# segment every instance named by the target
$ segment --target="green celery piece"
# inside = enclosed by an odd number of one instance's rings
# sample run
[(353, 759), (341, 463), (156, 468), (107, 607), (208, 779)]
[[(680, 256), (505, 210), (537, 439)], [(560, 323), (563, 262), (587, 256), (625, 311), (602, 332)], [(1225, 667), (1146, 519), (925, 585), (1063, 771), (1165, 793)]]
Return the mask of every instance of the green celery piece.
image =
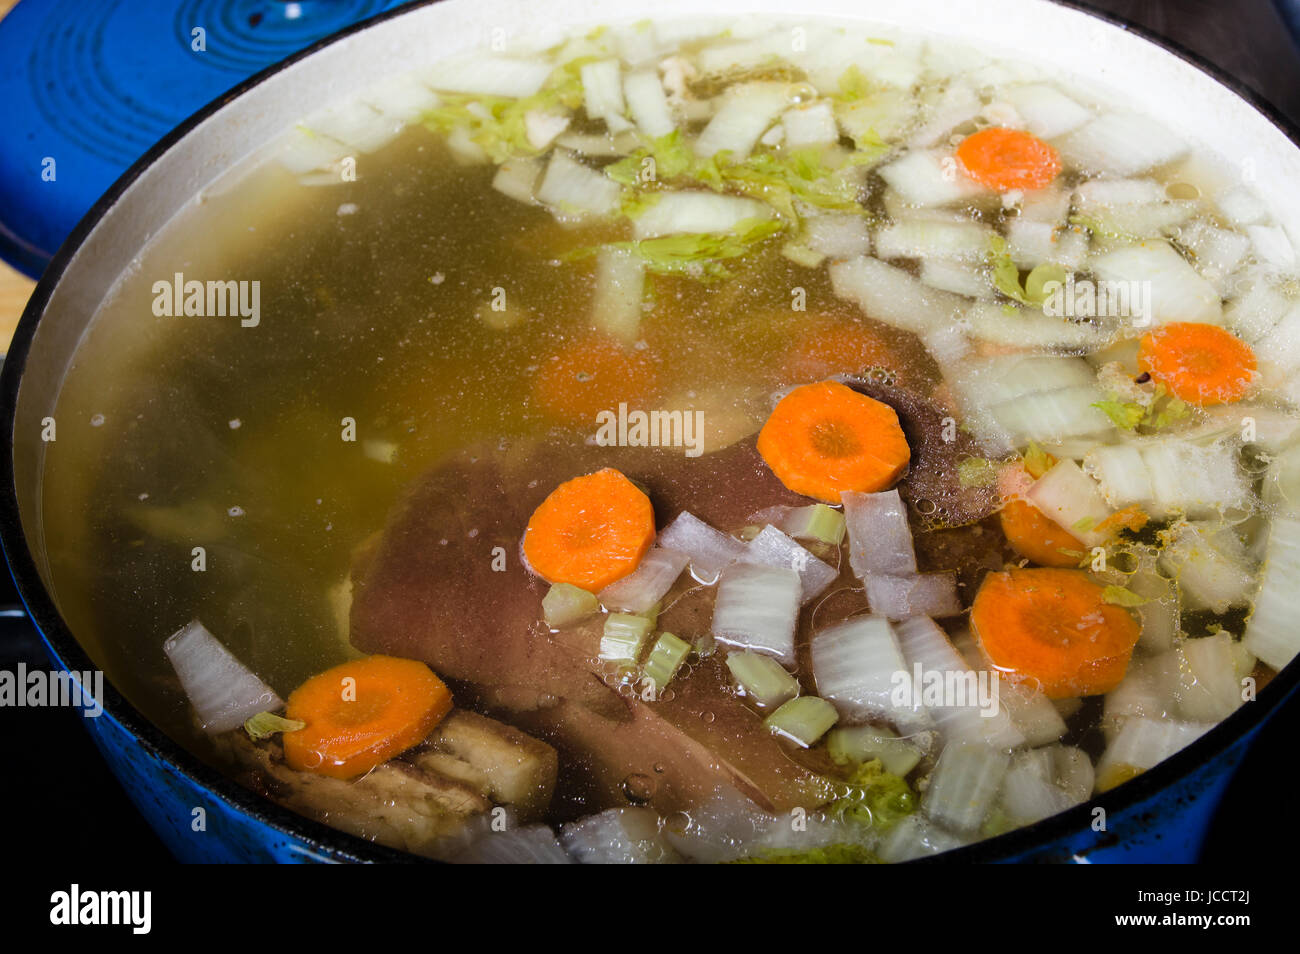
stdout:
[(659, 637), (652, 648), (643, 668), (644, 675), (652, 681), (658, 691), (669, 684), (691, 650), (691, 645), (670, 632), (664, 632)]
[(606, 619), (598, 653), (600, 660), (631, 665), (635, 665), (653, 625), (652, 621), (642, 616), (620, 613), (611, 613)]
[(296, 731), (305, 728), (306, 723), (301, 721), (288, 719), (268, 711), (260, 713), (249, 718), (244, 724), (244, 728), (248, 735), (255, 741), (260, 741), (280, 733)]
[(912, 770), (920, 761), (922, 753), (907, 740), (898, 738), (893, 732), (885, 728), (870, 726), (835, 727), (827, 736), (827, 752), (837, 765), (856, 765), (878, 760), (887, 772), (902, 777)]
[(773, 733), (784, 737), (805, 748), (812, 746), (838, 721), (838, 713), (831, 703), (817, 696), (801, 696), (790, 700), (782, 705), (764, 720), (764, 725)]
[(599, 599), (593, 594), (569, 583), (558, 583), (551, 586), (542, 602), (544, 620), (551, 629), (558, 629), (594, 615), (600, 610)]
[(743, 690), (763, 707), (779, 706), (797, 696), (800, 688), (797, 679), (781, 666), (779, 662), (768, 656), (752, 652), (734, 652), (727, 655), (726, 664), (732, 675)]
[(1146, 604), (1148, 600), (1140, 596), (1127, 588), (1115, 585), (1104, 587), (1102, 596), (1103, 602), (1124, 607), (1134, 607)]
[(849, 791), (831, 806), (830, 813), (845, 820), (871, 826), (884, 831), (917, 809), (917, 797), (905, 779), (885, 770), (880, 760), (872, 760), (859, 765), (848, 778)]
[(1143, 421), (1147, 409), (1142, 405), (1135, 402), (1122, 402), (1115, 400), (1096, 401), (1091, 405), (1103, 411), (1115, 425), (1127, 430), (1135, 430)]
[(813, 540), (838, 546), (843, 540), (846, 532), (846, 520), (842, 512), (822, 503), (818, 503), (796, 509), (790, 513), (785, 523), (786, 532), (795, 539)]

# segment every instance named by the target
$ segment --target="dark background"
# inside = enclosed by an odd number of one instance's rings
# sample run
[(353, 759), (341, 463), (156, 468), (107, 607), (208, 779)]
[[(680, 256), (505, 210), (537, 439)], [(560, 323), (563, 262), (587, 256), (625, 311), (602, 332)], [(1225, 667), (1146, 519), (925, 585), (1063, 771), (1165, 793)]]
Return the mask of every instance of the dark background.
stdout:
[[(171, 862), (170, 856), (141, 819), (99, 757), (74, 711), (54, 709), (0, 709), (0, 815), (6, 827), (6, 854), (13, 858), (32, 858), (26, 847), (45, 856), (77, 853), (81, 858), (136, 865)], [(1278, 7), (1268, 0), (1105, 0), (1084, 5), (1113, 14), (1168, 38), (1202, 56), (1300, 125), (1300, 55)], [(1300, 728), (1300, 701), (1294, 700), (1262, 732), (1229, 788), (1207, 841), (1204, 862), (1255, 862), (1264, 850), (1274, 857), (1285, 857), (1282, 846), (1298, 844), (1287, 799), (1279, 797)], [(0, 669), (13, 671), (21, 660), (30, 668), (49, 666), (37, 636), (24, 619), (0, 617)]]

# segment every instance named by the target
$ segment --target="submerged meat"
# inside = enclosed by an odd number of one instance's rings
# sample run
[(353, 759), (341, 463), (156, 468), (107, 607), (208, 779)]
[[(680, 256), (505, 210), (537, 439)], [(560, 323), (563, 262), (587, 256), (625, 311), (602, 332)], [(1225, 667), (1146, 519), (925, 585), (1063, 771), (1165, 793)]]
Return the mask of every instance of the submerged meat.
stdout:
[(994, 511), (999, 502), (995, 487), (988, 486), (962, 486), (958, 464), (963, 458), (985, 456), (971, 435), (957, 427), (955, 419), (936, 403), (910, 390), (883, 383), (852, 378), (844, 382), (861, 393), (889, 405), (895, 410), (911, 451), (911, 459), (907, 474), (898, 485), (900, 494), (923, 521), (938, 526), (958, 527), (977, 522)]
[[(561, 441), (530, 442), (454, 459), (425, 476), (396, 509), (384, 531), (355, 568), (351, 640), (360, 649), (422, 659), (443, 676), (462, 683), (486, 705), (553, 742), (569, 764), (563, 775), (588, 779), (587, 810), (645, 799), (662, 811), (678, 810), (722, 788), (740, 789), (766, 809), (818, 804), (825, 796), (818, 778), (795, 764), (747, 708), (731, 694), (720, 671), (706, 667), (673, 682), (671, 697), (651, 702), (612, 689), (595, 670), (598, 629), (584, 625), (552, 635), (539, 620), (546, 585), (522, 567), (518, 544), (531, 512), (561, 481), (606, 466), (617, 467), (648, 490), (660, 527), (685, 508), (717, 527), (739, 527), (751, 513), (771, 505), (805, 502), (784, 488), (765, 466), (750, 440), (699, 458), (688, 459), (678, 450), (577, 446)], [(644, 792), (625, 792), (631, 775), (649, 778)]]

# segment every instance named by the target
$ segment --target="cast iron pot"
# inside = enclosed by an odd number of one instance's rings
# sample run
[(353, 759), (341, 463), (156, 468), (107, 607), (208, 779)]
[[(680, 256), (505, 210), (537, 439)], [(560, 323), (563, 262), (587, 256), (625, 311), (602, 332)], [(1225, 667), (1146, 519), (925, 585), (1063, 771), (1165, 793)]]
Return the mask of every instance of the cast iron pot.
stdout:
[[(41, 528), (43, 449), (41, 420), (52, 413), (64, 374), (84, 331), (110, 286), (155, 233), (205, 186), (309, 113), (390, 73), (401, 73), (456, 51), (482, 47), (496, 36), (549, 37), (605, 22), (636, 22), (647, 14), (639, 0), (445, 0), (411, 5), (351, 28), (256, 76), (195, 115), (148, 152), (91, 210), (60, 250), (29, 301), (0, 376), (0, 430), (11, 453), (3, 458), (0, 538), (21, 596), (55, 665), (77, 673), (95, 666), (59, 613), (47, 587)], [(1042, 0), (984, 0), (977, 4), (937, 0), (806, 0), (793, 12), (788, 0), (711, 0), (708, 16), (830, 17), (881, 23), (951, 37), (1001, 53), (1074, 67), (1203, 148), (1236, 163), (1282, 223), (1300, 223), (1300, 134), (1266, 106), (1187, 54), (1078, 7)], [(410, 861), (412, 857), (323, 827), (257, 796), (205, 765), (162, 732), (106, 682), (102, 717), (84, 720), (99, 748), (139, 809), (177, 858), (188, 861)], [(1260, 727), (1296, 693), (1300, 666), (1294, 662), (1249, 703), (1176, 756), (1095, 800), (1047, 820), (942, 856), (950, 861), (1193, 861), (1217, 800)], [(694, 0), (660, 0), (653, 12), (658, 19), (700, 16)], [(198, 807), (206, 812), (206, 831), (196, 834), (192, 822)], [(1093, 825), (1100, 807), (1105, 813), (1104, 831)]]

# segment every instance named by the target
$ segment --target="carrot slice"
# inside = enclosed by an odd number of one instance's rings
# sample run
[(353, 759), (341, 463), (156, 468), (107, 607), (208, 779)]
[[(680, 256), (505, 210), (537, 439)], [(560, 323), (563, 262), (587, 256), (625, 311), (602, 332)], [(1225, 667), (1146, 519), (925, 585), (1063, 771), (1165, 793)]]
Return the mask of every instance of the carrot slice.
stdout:
[(1048, 697), (1053, 699), (1102, 694), (1111, 690), (1122, 680), (1141, 628), (1126, 608), (1104, 602), (1103, 589), (1080, 570), (1034, 568), (987, 574), (972, 605), (971, 627), (991, 663), (1014, 679), (1037, 685)]
[(616, 411), (620, 402), (636, 402), (653, 394), (657, 384), (657, 366), (645, 351), (625, 348), (611, 339), (600, 335), (572, 341), (542, 361), (533, 383), (533, 401), (550, 417), (572, 425), (594, 425), (597, 413), (607, 410)]
[(810, 382), (820, 381), (836, 374), (858, 374), (870, 368), (884, 368), (897, 373), (900, 362), (893, 348), (875, 331), (862, 324), (847, 322), (837, 322), (817, 325), (805, 330), (786, 357), (784, 368), (785, 379), (789, 381)]
[(306, 723), (305, 728), (283, 734), (285, 761), (294, 769), (345, 779), (357, 777), (424, 740), (453, 706), (449, 688), (424, 664), (414, 660), (375, 655), (343, 663), (307, 680), (288, 698), (286, 717)]
[(873, 492), (887, 488), (899, 478), (909, 463), (911, 453), (894, 409), (837, 382), (820, 382), (795, 388), (778, 403), (759, 434), (757, 449), (783, 484), (792, 491), (829, 503), (840, 503), (843, 491)]
[(606, 468), (559, 485), (533, 513), (524, 536), (523, 551), (532, 569), (550, 583), (568, 583), (594, 593), (634, 570), (655, 539), (653, 508), (647, 496), (617, 469)]
[(1246, 343), (1218, 326), (1189, 322), (1173, 322), (1161, 326), (1143, 337), (1139, 346), (1138, 367), (1164, 386), (1176, 397), (1190, 404), (1202, 407), (1236, 402), (1244, 397), (1251, 386), (1257, 366), (1255, 355)]
[(1026, 132), (1000, 127), (991, 127), (979, 131), (965, 138), (957, 147), (956, 157), (966, 174), (978, 184), (997, 191), (1028, 190), (1042, 188), (1051, 182), (1061, 171), (1061, 163), (1057, 151), (1047, 143)]
[(1078, 567), (1080, 558), (1061, 551), (1071, 550), (1077, 553), (1087, 552), (1088, 547), (1045, 515), (1034, 505), (1024, 500), (1014, 499), (1007, 502), (1000, 513), (1001, 527), (1008, 542), (1017, 553), (1034, 563), (1048, 567)]

